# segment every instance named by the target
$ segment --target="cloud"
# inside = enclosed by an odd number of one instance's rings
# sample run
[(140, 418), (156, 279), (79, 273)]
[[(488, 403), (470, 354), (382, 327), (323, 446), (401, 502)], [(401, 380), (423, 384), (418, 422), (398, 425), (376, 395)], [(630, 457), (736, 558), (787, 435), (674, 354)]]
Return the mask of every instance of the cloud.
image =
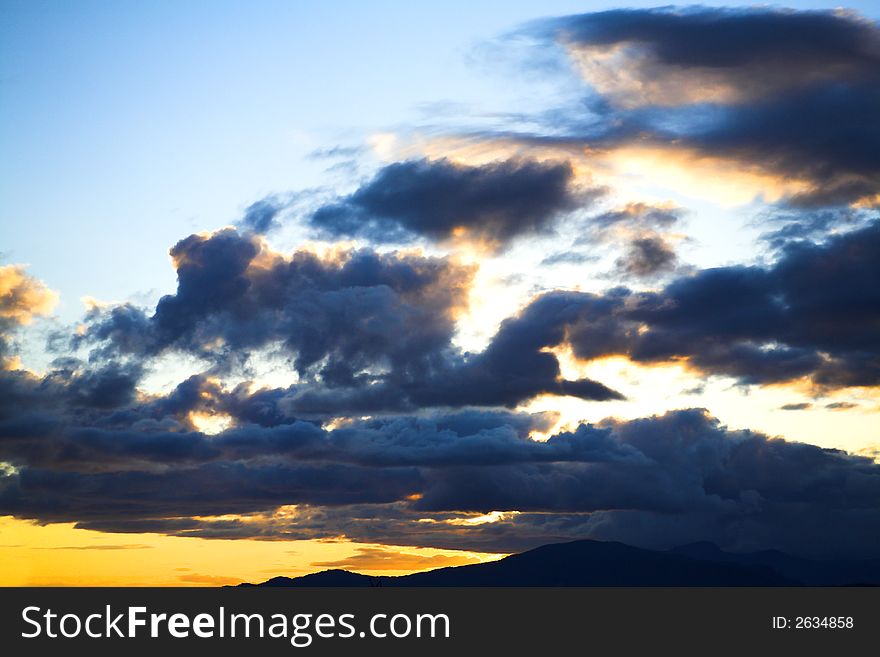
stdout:
[(541, 351), (550, 344), (529, 329), (530, 317), (519, 317), (505, 323), (484, 353), (464, 354), (453, 346), (456, 316), (466, 305), (474, 267), (448, 259), (401, 253), (381, 254), (369, 249), (338, 252), (324, 259), (309, 251), (299, 251), (288, 257), (271, 251), (258, 237), (227, 229), (208, 235), (193, 235), (181, 241), (170, 251), (178, 271), (178, 292), (161, 298), (151, 316), (130, 304), (91, 309), (83, 333), (72, 338), (74, 346), (91, 345), (94, 360), (150, 359), (170, 351), (186, 352), (210, 361), (218, 373), (240, 366), (249, 351), (274, 345), (291, 361), (301, 381), (271, 403), (276, 414), (318, 416), (406, 410), (435, 406), (513, 406), (541, 394), (571, 395), (594, 400), (618, 399), (622, 396), (596, 381), (564, 381), (555, 356)]
[(494, 250), (502, 249), (517, 237), (546, 233), (562, 214), (588, 205), (599, 192), (595, 190), (576, 190), (572, 166), (566, 162), (541, 162), (529, 160), (510, 160), (475, 166), (456, 164), (446, 160), (418, 160), (394, 163), (381, 169), (375, 177), (352, 194), (315, 212), (310, 221), (313, 226), (330, 236), (362, 236), (376, 242), (401, 242), (416, 236), (436, 241), (463, 239)]
[(798, 11), (770, 8), (697, 8), (623, 9), (553, 19), (537, 24), (534, 29), (564, 44), (582, 74), (601, 94), (619, 106), (674, 105), (711, 102), (740, 103), (819, 83), (871, 78), (880, 66), (880, 35), (874, 24), (851, 13), (836, 11)]
[(546, 266), (550, 266), (562, 264), (571, 265), (579, 265), (597, 261), (598, 257), (573, 251), (561, 251), (552, 254), (546, 257), (541, 261), (541, 265)]
[(57, 303), (58, 298), (57, 294), (49, 289), (41, 282), (27, 275), (23, 265), (6, 265), (0, 267), (0, 319), (22, 325), (30, 323), (35, 316), (48, 315)]
[(799, 209), (792, 211), (773, 211), (760, 221), (760, 225), (768, 226), (772, 229), (761, 236), (766, 241), (773, 250), (781, 251), (792, 242), (803, 241), (820, 241), (835, 233), (862, 228), (870, 224), (875, 217), (875, 213), (868, 209), (830, 208), (810, 210), (806, 209)]
[[(212, 360), (217, 368), (229, 368), (250, 350), (280, 343), (301, 378), (287, 390), (263, 391), (258, 398), (244, 392), (216, 394), (195, 380), (178, 391), (163, 404), (188, 397), (203, 400), (185, 411), (225, 412), (237, 417), (248, 409), (252, 421), (263, 423), (298, 417), (321, 418), (440, 407), (514, 406), (542, 394), (568, 395), (596, 401), (622, 399), (620, 394), (594, 379), (566, 380), (551, 349), (567, 343), (581, 361), (621, 354), (639, 363), (680, 362), (706, 374), (731, 377), (746, 385), (806, 381), (821, 390), (876, 385), (880, 382), (880, 352), (870, 329), (873, 308), (880, 307), (873, 284), (853, 285), (852, 281), (877, 279), (880, 226), (877, 222), (818, 243), (802, 240), (785, 245), (777, 262), (766, 267), (731, 266), (696, 271), (676, 278), (657, 292), (636, 292), (619, 287), (598, 295), (576, 292), (548, 292), (505, 321), (481, 353), (464, 353), (452, 346), (456, 313), (464, 304), (472, 270), (446, 259), (355, 250), (326, 260), (306, 251), (287, 258), (266, 250), (257, 239), (229, 231), (185, 239), (174, 248), (179, 280), (178, 293), (161, 298), (152, 316), (126, 305), (92, 310), (83, 339), (95, 346), (98, 360), (110, 361), (103, 369), (52, 374), (67, 379), (90, 404), (122, 405), (132, 395), (144, 361), (172, 348)], [(648, 247), (636, 251), (625, 263), (634, 274), (658, 273), (671, 266), (673, 254)], [(115, 364), (131, 357), (132, 365)]]
[(19, 327), (30, 324), (35, 317), (49, 315), (58, 301), (58, 295), (43, 283), (27, 274), (23, 265), (0, 265), (0, 369), (10, 365), (11, 341), (14, 333)]
[(616, 266), (621, 273), (639, 278), (651, 278), (663, 273), (670, 272), (676, 268), (678, 261), (678, 257), (672, 245), (662, 237), (654, 235), (635, 238), (630, 242), (625, 253), (616, 262)]
[(780, 410), (792, 411), (809, 410), (814, 406), (810, 403), (802, 402), (800, 403), (792, 403), (786, 404), (780, 407)]
[[(93, 306), (43, 375), (7, 368), (0, 372), (0, 513), (108, 532), (150, 532), (207, 538), (322, 539), (345, 537), (366, 543), (507, 552), (569, 538), (602, 538), (655, 547), (708, 539), (728, 549), (778, 549), (830, 556), (880, 556), (880, 469), (872, 454), (854, 455), (724, 427), (704, 409), (685, 409), (643, 419), (580, 424), (541, 441), (558, 419), (514, 410), (539, 395), (571, 396), (590, 401), (622, 400), (622, 394), (591, 378), (566, 378), (553, 350), (565, 346), (582, 362), (620, 355), (641, 364), (677, 362), (706, 377), (725, 376), (743, 385), (807, 384), (817, 392), (880, 384), (880, 226), (869, 208), (879, 189), (877, 27), (846, 13), (700, 9), (630, 10), (564, 18), (532, 28), (565, 45), (592, 86), (588, 120), (555, 112), (553, 127), (524, 144), (565, 148), (572, 161), (520, 157), (477, 165), (432, 158), (390, 163), (362, 186), (309, 215), (310, 227), (329, 237), (353, 236), (388, 245), (417, 241), (477, 245), (496, 255), (522, 238), (548, 234), (571, 214), (585, 230), (582, 238), (544, 263), (582, 262), (579, 245), (625, 244), (617, 268), (635, 278), (668, 277), (652, 289), (612, 288), (598, 294), (565, 289), (542, 293), (504, 320), (482, 351), (464, 351), (455, 340), (477, 269), (454, 257), (430, 257), (419, 251), (339, 247), (274, 251), (262, 235), (274, 228), (283, 204), (272, 196), (249, 206), (238, 227), (188, 236), (171, 249), (178, 287), (149, 310), (132, 304)], [(691, 163), (720, 161), (771, 182), (783, 180), (791, 220), (771, 238), (774, 262), (682, 271), (673, 246), (682, 211), (668, 204), (631, 203), (602, 212), (591, 205), (600, 192), (574, 174), (574, 152), (606, 163), (629, 148)], [(17, 327), (51, 311), (54, 295), (15, 266), (0, 268), (0, 357)], [(170, 356), (203, 360), (205, 368), (166, 391), (149, 394), (140, 387), (146, 374)], [(438, 565), (386, 549), (365, 548), (351, 558), (325, 566)], [(287, 387), (260, 387), (250, 378), (254, 359), (268, 352), (293, 375)]]
[(682, 218), (683, 210), (670, 204), (653, 205), (641, 202), (633, 202), (603, 213), (594, 218), (591, 223), (599, 230), (622, 227), (638, 231), (668, 229), (677, 224)]
[(859, 202), (873, 203), (880, 190), (880, 130), (873, 118), (880, 110), (880, 64), (872, 80), (862, 85), (840, 81), (826, 86), (794, 91), (788, 95), (754, 103), (744, 108), (734, 107), (722, 113), (722, 118), (714, 128), (681, 135), (683, 145), (692, 145), (702, 154), (759, 164), (778, 175), (804, 181), (809, 185), (805, 191), (789, 196), (789, 204), (808, 208)]
[(415, 387), (412, 397), (419, 404), (453, 406), (470, 405), (515, 405), (515, 400), (529, 399), (543, 393), (574, 396), (598, 401), (623, 399), (623, 395), (592, 379), (567, 380), (562, 377), (558, 359), (546, 350), (562, 341), (565, 320), (576, 311), (563, 296), (547, 295), (534, 301), (516, 316), (506, 319), (485, 350), (451, 369), (429, 385)]
[(394, 253), (380, 254), (370, 250), (340, 251), (324, 257), (303, 249), (287, 257), (272, 251), (257, 237), (227, 229), (208, 235), (193, 235), (179, 242), (171, 251), (178, 275), (177, 292), (161, 298), (152, 316), (127, 304), (93, 311), (84, 334), (77, 342), (106, 343), (114, 353), (153, 356), (175, 349), (186, 351), (220, 362), (241, 352), (279, 341), (297, 358), (293, 364), (302, 377), (318, 367), (325, 379), (349, 380), (361, 370), (381, 364), (415, 366), (414, 360), (444, 347), (451, 337), (455, 313), (464, 305), (473, 268), (442, 259)]
[(875, 280), (880, 280), (880, 223), (876, 222), (864, 228), (835, 236), (822, 243), (796, 242), (786, 247), (778, 261), (768, 267), (734, 266), (706, 269), (676, 278), (659, 291), (634, 292), (626, 288), (614, 288), (601, 295), (556, 291), (539, 296), (521, 315), (534, 319), (533, 332), (543, 334), (546, 347), (569, 343), (576, 357), (584, 361), (610, 356), (623, 356), (640, 363), (682, 362), (706, 374), (731, 377), (746, 385), (807, 381), (820, 390), (880, 385), (880, 346), (871, 328), (878, 320), (877, 310), (880, 306)]
[(637, 460), (638, 454), (609, 442), (603, 432), (566, 434), (546, 444), (528, 438), (533, 431), (547, 431), (556, 419), (545, 414), (528, 415), (499, 411), (469, 411), (412, 417), (406, 416), (350, 421), (340, 428), (324, 429), (315, 423), (293, 420), (274, 426), (241, 425), (212, 436), (180, 427), (145, 424), (134, 411), (111, 414), (134, 425), (122, 429), (109, 426), (83, 426), (60, 429), (61, 419), (41, 431), (36, 423), (28, 434), (20, 434), (16, 423), (0, 423), (0, 458), (18, 464), (46, 469), (99, 472), (140, 470), (161, 473), (170, 465), (192, 468), (205, 464), (270, 460), (277, 464), (295, 465), (335, 463), (355, 466), (396, 468), (413, 466), (442, 467), (453, 465), (589, 460)]
[(278, 225), (276, 218), (284, 207), (284, 205), (274, 198), (268, 198), (256, 202), (250, 205), (246, 210), (244, 215), (238, 225), (245, 231), (249, 231), (258, 234), (265, 234)]
[[(616, 537), (644, 544), (689, 536), (788, 548), (814, 531), (814, 516), (833, 517), (841, 538), (822, 545), (830, 552), (851, 554), (865, 546), (845, 539), (857, 523), (861, 533), (878, 533), (878, 467), (872, 460), (724, 428), (703, 410), (681, 411), (630, 422), (610, 421), (556, 434), (543, 442), (529, 438), (533, 431), (546, 432), (556, 418), (494, 410), (424, 413), (429, 406), (501, 405), (543, 390), (601, 398), (617, 396), (596, 381), (565, 381), (549, 348), (569, 341), (577, 354), (607, 354), (611, 347), (658, 356), (639, 342), (658, 330), (698, 332), (681, 336), (690, 357), (705, 368), (700, 331), (730, 339), (749, 327), (799, 326), (801, 322), (779, 322), (779, 310), (764, 319), (766, 299), (787, 301), (769, 281), (804, 283), (802, 269), (821, 271), (824, 280), (835, 281), (833, 266), (863, 267), (871, 251), (869, 234), (849, 233), (821, 245), (799, 246), (768, 270), (704, 271), (674, 282), (659, 292), (637, 294), (619, 289), (602, 296), (573, 292), (545, 293), (503, 324), (483, 353), (440, 360), (421, 379), (391, 376), (356, 391), (397, 387), (421, 413), (334, 422), (297, 420), (288, 410), (302, 397), (298, 388), (252, 390), (246, 384), (229, 389), (208, 375), (193, 376), (165, 395), (149, 397), (132, 394), (140, 372), (111, 361), (97, 368), (69, 359), (44, 378), (18, 370), (0, 374), (0, 459), (9, 464), (0, 480), (0, 513), (47, 522), (76, 522), (79, 527), (113, 532), (154, 532), (199, 537), (322, 538), (343, 535), (358, 541), (468, 548), (505, 552), (563, 537)], [(195, 430), (187, 419), (194, 412), (231, 417), (232, 426), (211, 437)], [(212, 271), (201, 249), (208, 236), (175, 251), (179, 265)], [(336, 263), (309, 259), (312, 275), (339, 276), (352, 260), (347, 254)], [(724, 282), (722, 299), (750, 320), (738, 323), (718, 312), (725, 306), (709, 304), (715, 282)], [(220, 245), (221, 263), (237, 262), (234, 254), (252, 241), (226, 233), (229, 243)], [(411, 262), (385, 261), (369, 253), (372, 276), (383, 275), (382, 264), (410, 271)], [(297, 263), (295, 258), (263, 260), (261, 273)], [(861, 301), (834, 294), (834, 317), (848, 317), (841, 300)], [(222, 283), (213, 303), (237, 286)], [(202, 271), (187, 271), (188, 285), (204, 276)], [(744, 296), (730, 282), (749, 282)], [(830, 332), (827, 320), (810, 323)], [(822, 309), (823, 294), (811, 301)], [(214, 304), (202, 313), (222, 312)]]
[(853, 204), (876, 205), (880, 187), (880, 131), (874, 118), (880, 111), (880, 29), (875, 22), (844, 11), (795, 11), (760, 7), (732, 9), (698, 7), (618, 10), (551, 19), (531, 26), (526, 32), (547, 42), (561, 44), (591, 88), (593, 121), (574, 115), (555, 115), (545, 134), (532, 136), (540, 142), (586, 146), (595, 155), (635, 148), (654, 153), (663, 161), (683, 157), (691, 169), (726, 163), (728, 180), (739, 171), (764, 176), (764, 197), (781, 196), (792, 207), (813, 208)]
[(574, 246), (588, 245), (594, 248), (610, 245), (623, 251), (616, 260), (613, 276), (646, 280), (676, 271), (679, 265), (679, 259), (674, 244), (676, 237), (671, 231), (680, 224), (684, 211), (670, 203), (651, 204), (640, 202), (632, 202), (591, 217), (584, 223), (581, 234), (575, 241)]
[(833, 402), (825, 405), (825, 408), (830, 410), (841, 411), (850, 410), (855, 408), (859, 408), (860, 404), (849, 402)]
[(274, 508), (286, 504), (303, 504), (337, 506), (356, 503), (376, 504), (389, 503), (416, 493), (420, 487), (420, 473), (414, 468), (363, 468), (337, 464), (274, 464), (215, 462), (192, 467), (180, 467), (154, 472), (120, 470), (94, 473), (26, 468), (0, 482), (0, 504), (8, 514), (51, 521), (90, 520), (113, 524), (116, 519), (165, 518), (248, 513)]
[[(147, 471), (129, 454), (126, 461), (114, 461), (121, 434), (93, 446), (92, 460), (103, 458), (109, 470), (91, 472), (69, 461), (44, 462), (40, 468), (23, 463), (16, 474), (0, 479), (0, 512), (47, 521), (75, 521), (82, 528), (120, 532), (154, 532), (208, 538), (287, 539), (345, 537), (363, 542), (505, 552), (564, 538), (594, 537), (654, 546), (709, 539), (729, 548), (752, 549), (775, 547), (801, 553), (849, 556), (870, 553), (880, 536), (880, 467), (870, 458), (767, 437), (757, 432), (728, 430), (702, 409), (690, 409), (626, 422), (611, 420), (555, 435), (545, 442), (532, 441), (482, 416), (370, 421), (342, 432), (310, 430), (311, 439), (295, 438), (302, 428), (227, 431), (209, 440), (220, 441), (216, 452), (166, 450), (161, 470)], [(149, 463), (159, 463), (153, 454), (141, 452)]]
[(358, 571), (368, 570), (375, 571), (390, 570), (395, 571), (399, 570), (416, 571), (478, 563), (480, 559), (469, 555), (456, 555), (436, 554), (428, 555), (408, 553), (385, 548), (364, 547), (357, 550), (356, 554), (349, 557), (334, 561), (325, 561), (313, 562), (310, 566), (325, 568), (337, 568)]

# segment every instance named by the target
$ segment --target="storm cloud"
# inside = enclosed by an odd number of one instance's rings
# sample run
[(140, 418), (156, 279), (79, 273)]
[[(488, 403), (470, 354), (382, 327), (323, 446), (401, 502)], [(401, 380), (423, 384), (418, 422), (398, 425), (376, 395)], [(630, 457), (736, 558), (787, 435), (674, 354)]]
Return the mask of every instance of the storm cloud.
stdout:
[[(572, 53), (582, 73), (613, 101), (626, 105), (674, 105), (697, 102), (741, 102), (823, 82), (872, 78), (880, 66), (880, 34), (873, 22), (839, 11), (799, 11), (771, 8), (664, 8), (652, 9), (622, 9), (553, 19), (537, 24), (536, 29), (563, 43)], [(613, 54), (614, 60), (602, 57)]]
[(558, 121), (552, 128), (553, 139), (582, 142), (593, 149), (612, 150), (625, 145), (657, 149), (728, 161), (796, 185), (786, 193), (786, 203), (799, 207), (835, 206), (855, 202), (872, 203), (880, 190), (880, 130), (874, 118), (880, 111), (880, 28), (870, 20), (840, 11), (797, 11), (768, 8), (731, 9), (698, 7), (618, 10), (558, 18), (531, 25), (529, 33), (562, 46), (597, 98), (590, 103), (601, 115), (591, 131), (578, 136), (577, 127), (585, 117), (568, 117), (572, 131), (560, 138)]
[(672, 245), (662, 237), (654, 235), (635, 238), (631, 240), (624, 254), (616, 262), (616, 266), (621, 273), (631, 275), (638, 278), (649, 278), (665, 272), (673, 271), (677, 265), (678, 257)]
[[(880, 536), (880, 467), (868, 458), (767, 437), (759, 433), (728, 430), (703, 410), (695, 409), (627, 422), (613, 421), (579, 427), (541, 442), (528, 438), (529, 427), (542, 427), (544, 418), (488, 413), (372, 420), (329, 431), (305, 422), (270, 428), (246, 426), (209, 438), (195, 433), (105, 432), (81, 428), (29, 441), (30, 451), (20, 451), (7, 435), (0, 444), (15, 470), (0, 479), (0, 511), (29, 519), (79, 522), (79, 526), (108, 531), (150, 531), (202, 537), (323, 538), (344, 535), (356, 540), (508, 551), (554, 539), (590, 536), (654, 545), (679, 539), (707, 539), (738, 548), (795, 545), (814, 534), (816, 518), (832, 517), (840, 533), (825, 536), (822, 544), (795, 551), (830, 554), (862, 554), (877, 541), (853, 541), (852, 536)], [(59, 442), (55, 449), (36, 455), (32, 445), (42, 440)], [(298, 508), (278, 515), (274, 509), (298, 504)], [(239, 513), (247, 518), (211, 519)]]
[(510, 160), (475, 166), (456, 164), (447, 160), (416, 160), (395, 163), (382, 168), (373, 179), (345, 198), (317, 210), (310, 219), (312, 225), (331, 237), (362, 236), (377, 242), (406, 241), (414, 236), (443, 241), (458, 237), (474, 241), (494, 250), (505, 247), (518, 236), (546, 233), (561, 214), (589, 205), (600, 190), (576, 190), (572, 166), (565, 162), (546, 163), (528, 160)]
[(370, 250), (342, 251), (324, 258), (310, 251), (299, 251), (287, 257), (269, 250), (258, 238), (227, 229), (208, 235), (193, 235), (179, 242), (171, 251), (178, 275), (177, 292), (161, 298), (151, 316), (130, 304), (95, 310), (87, 320), (88, 329), (77, 342), (103, 345), (108, 352), (149, 357), (171, 350), (189, 351), (219, 363), (243, 351), (279, 341), (295, 357), (294, 366), (303, 377), (317, 367), (325, 379), (350, 380), (360, 371), (375, 366), (418, 367), (418, 361), (447, 345), (453, 330), (453, 313), (464, 304), (472, 268), (458, 266), (445, 259), (393, 254), (379, 254)]
[(240, 365), (250, 350), (276, 345), (291, 362), (301, 381), (288, 391), (283, 402), (288, 412), (325, 416), (381, 410), (402, 411), (425, 406), (515, 405), (545, 392), (599, 400), (622, 398), (619, 394), (592, 380), (564, 381), (555, 356), (541, 351), (550, 344), (540, 335), (529, 332), (523, 320), (506, 324), (484, 352), (466, 355), (452, 345), (456, 313), (465, 308), (473, 267), (454, 263), (451, 259), (393, 253), (384, 255), (368, 249), (340, 252), (326, 259), (304, 250), (287, 257), (269, 250), (258, 238), (227, 229), (208, 236), (192, 235), (170, 250), (178, 271), (178, 292), (161, 298), (152, 315), (128, 304), (92, 310), (83, 332), (72, 339), (75, 346), (88, 345), (98, 359), (149, 359), (171, 351), (185, 352), (211, 361), (218, 372)]
[[(536, 311), (526, 310), (522, 315), (540, 317), (541, 330), (572, 346), (575, 355), (584, 361), (618, 354), (640, 363), (683, 362), (709, 375), (729, 376), (745, 384), (779, 383), (806, 379), (819, 388), (829, 389), (880, 384), (880, 347), (874, 327), (880, 319), (880, 222), (818, 243), (803, 241), (789, 244), (778, 261), (769, 267), (735, 266), (706, 269), (675, 279), (658, 292), (635, 292), (620, 286), (600, 295), (577, 292), (550, 291), (533, 302)], [(540, 307), (566, 308), (566, 312), (538, 313)]]

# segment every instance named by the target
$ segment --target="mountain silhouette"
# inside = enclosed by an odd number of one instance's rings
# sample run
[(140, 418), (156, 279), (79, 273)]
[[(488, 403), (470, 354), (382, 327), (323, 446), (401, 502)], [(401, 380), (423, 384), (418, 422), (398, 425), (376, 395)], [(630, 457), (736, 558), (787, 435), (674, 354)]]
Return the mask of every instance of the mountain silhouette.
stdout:
[(880, 585), (880, 559), (862, 560), (816, 560), (795, 556), (776, 550), (769, 550), (747, 553), (726, 553), (711, 542), (698, 542), (674, 548), (671, 552), (694, 559), (717, 563), (732, 563), (750, 566), (764, 566), (785, 577), (809, 586), (835, 586)]
[(244, 584), (240, 586), (291, 587), (459, 587), (482, 586), (494, 587), (637, 586), (795, 586), (807, 584), (877, 584), (880, 578), (867, 577), (871, 569), (862, 570), (852, 561), (849, 572), (843, 566), (844, 562), (835, 562), (826, 575), (821, 575), (823, 562), (816, 562), (778, 553), (754, 553), (750, 555), (725, 553), (712, 544), (695, 544), (668, 551), (655, 551), (613, 542), (581, 540), (567, 543), (550, 544), (492, 562), (444, 568), (397, 577), (373, 577), (341, 570), (329, 570), (295, 578), (277, 577), (260, 584)]

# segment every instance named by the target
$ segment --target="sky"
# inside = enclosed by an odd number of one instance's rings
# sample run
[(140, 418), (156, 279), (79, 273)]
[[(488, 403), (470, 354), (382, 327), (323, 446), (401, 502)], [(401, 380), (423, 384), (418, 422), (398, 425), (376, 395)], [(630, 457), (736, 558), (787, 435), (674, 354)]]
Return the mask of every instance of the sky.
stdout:
[(880, 424), (880, 296), (880, 132), (880, 14), (875, 3), (662, 7), (601, 2), (259, 3), (0, 2), (0, 463), (0, 584), (217, 585), (339, 567), (386, 575), (477, 562), (554, 541), (593, 537), (660, 549), (706, 539), (732, 550), (781, 549), (809, 556), (880, 556)]

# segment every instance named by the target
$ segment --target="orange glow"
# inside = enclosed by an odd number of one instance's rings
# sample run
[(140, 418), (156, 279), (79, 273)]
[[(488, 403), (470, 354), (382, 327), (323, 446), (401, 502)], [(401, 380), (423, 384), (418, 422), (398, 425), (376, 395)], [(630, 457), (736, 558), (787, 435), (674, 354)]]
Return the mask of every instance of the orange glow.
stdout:
[(401, 574), (408, 572), (415, 572), (445, 567), (465, 565), (486, 562), (507, 556), (502, 554), (480, 554), (465, 552), (450, 554), (427, 548), (400, 548), (385, 546), (377, 547), (359, 547), (354, 555), (339, 560), (313, 562), (311, 566), (323, 568), (339, 568), (361, 572), (379, 572)]
[(813, 58), (794, 75), (789, 67), (768, 58), (755, 76), (731, 75), (733, 69), (717, 66), (676, 65), (664, 62), (649, 49), (637, 42), (594, 45), (568, 41), (566, 45), (570, 56), (583, 78), (603, 96), (619, 107), (630, 109), (648, 106), (677, 106), (698, 103), (734, 104), (776, 93), (788, 87), (810, 84), (822, 80), (832, 80), (847, 73), (847, 64), (836, 61), (832, 58)]
[(49, 288), (43, 283), (27, 275), (23, 265), (6, 265), (0, 267), (0, 316), (22, 325), (29, 325), (35, 316), (46, 316), (50, 314), (58, 302), (58, 294)]
[(634, 144), (610, 150), (600, 158), (609, 165), (613, 177), (629, 179), (630, 183), (657, 185), (690, 197), (708, 200), (724, 207), (731, 207), (748, 203), (761, 197), (765, 202), (775, 202), (787, 196), (809, 192), (812, 186), (809, 182), (772, 174), (753, 164), (739, 160), (730, 160), (705, 156), (695, 151), (676, 146), (642, 145)]
[(230, 415), (193, 411), (188, 414), (188, 420), (195, 430), (199, 431), (207, 435), (215, 435), (229, 428), (233, 425), (233, 419)]
[[(658, 201), (647, 190), (665, 186), (667, 195), (678, 194), (711, 202), (726, 208), (747, 204), (758, 198), (771, 203), (792, 195), (808, 193), (814, 187), (810, 181), (775, 174), (745, 160), (707, 156), (677, 144), (655, 144), (634, 142), (603, 150), (576, 143), (537, 145), (506, 138), (477, 140), (462, 138), (429, 136), (423, 138), (416, 135), (395, 142), (394, 157), (401, 158), (421, 156), (431, 159), (445, 158), (457, 163), (475, 166), (512, 158), (528, 158), (546, 162), (567, 162), (573, 167), (575, 186), (608, 186), (627, 202)], [(870, 203), (870, 198), (861, 203)]]
[(111, 534), (74, 528), (72, 523), (41, 526), (29, 521), (0, 516), (0, 586), (218, 586), (246, 582), (259, 582), (279, 575), (298, 576), (332, 567), (345, 567), (367, 574), (397, 575), (441, 566), (480, 562), (505, 556), (464, 551), (401, 547), (354, 543), (345, 539), (319, 540), (264, 541), (249, 539), (204, 539), (145, 534)]
[(730, 103), (743, 99), (742, 87), (727, 80), (723, 69), (690, 67), (684, 68), (660, 64), (639, 48), (627, 43), (612, 46), (570, 47), (569, 53), (583, 78), (604, 96), (610, 98), (617, 106), (630, 109), (650, 105), (672, 106), (704, 102)]

